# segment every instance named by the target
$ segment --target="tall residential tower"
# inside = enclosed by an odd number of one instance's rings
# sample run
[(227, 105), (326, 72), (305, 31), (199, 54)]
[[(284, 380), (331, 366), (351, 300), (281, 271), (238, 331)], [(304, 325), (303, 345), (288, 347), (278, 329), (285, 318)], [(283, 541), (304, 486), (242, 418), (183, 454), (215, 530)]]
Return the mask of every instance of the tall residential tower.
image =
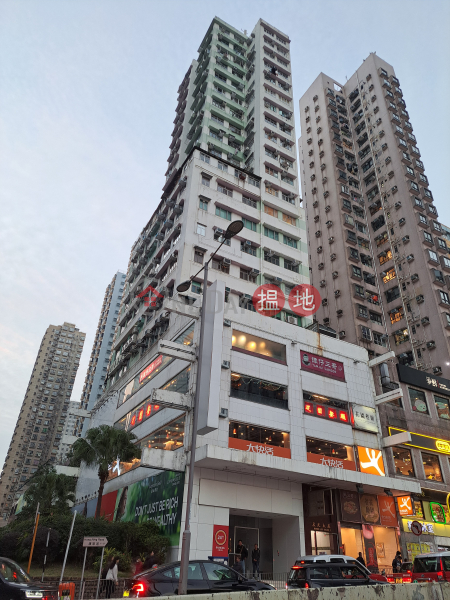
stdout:
[(1, 524), (5, 524), (14, 503), (26, 488), (27, 482), (37, 470), (39, 466), (55, 463), (68, 413), (69, 404), (85, 338), (84, 334), (73, 324), (65, 322), (62, 326), (49, 326), (42, 340), (1, 474), (0, 487)]
[[(387, 453), (389, 470), (393, 475), (421, 482), (426, 500), (445, 504), (450, 478), (450, 466), (447, 456), (450, 452), (450, 367), (449, 344), (450, 316), (450, 254), (405, 102), (400, 84), (392, 66), (372, 52), (344, 85), (321, 73), (300, 100), (302, 137), (299, 141), (302, 186), (306, 209), (312, 282), (321, 291), (322, 305), (316, 316), (318, 321), (335, 329), (340, 338), (365, 347), (375, 362), (380, 355), (391, 356), (390, 362), (383, 362), (375, 382), (384, 437), (402, 434)], [(416, 516), (433, 522), (427, 502), (418, 499)]]

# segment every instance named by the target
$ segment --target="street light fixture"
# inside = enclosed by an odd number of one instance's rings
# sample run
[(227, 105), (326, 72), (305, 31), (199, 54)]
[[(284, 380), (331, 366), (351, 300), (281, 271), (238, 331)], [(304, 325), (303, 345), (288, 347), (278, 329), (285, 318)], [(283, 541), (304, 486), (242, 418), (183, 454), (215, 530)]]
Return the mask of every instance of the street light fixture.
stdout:
[(198, 421), (198, 408), (200, 385), (202, 369), (202, 346), (204, 337), (205, 319), (203, 318), (206, 305), (208, 281), (208, 265), (226, 240), (230, 239), (240, 232), (244, 226), (243, 221), (233, 221), (228, 227), (223, 236), (223, 240), (219, 246), (198, 272), (188, 280), (178, 285), (177, 292), (184, 292), (188, 290), (193, 279), (197, 277), (202, 270), (204, 270), (204, 276), (202, 300), (202, 309), (200, 325), (199, 349), (196, 380), (196, 384), (192, 423), (191, 451), (189, 467), (189, 477), (186, 504), (185, 523), (185, 527), (182, 538), (182, 545), (180, 571), (178, 590), (178, 595), (187, 595), (188, 572), (191, 534), (190, 529), (190, 521), (194, 476), (195, 456)]

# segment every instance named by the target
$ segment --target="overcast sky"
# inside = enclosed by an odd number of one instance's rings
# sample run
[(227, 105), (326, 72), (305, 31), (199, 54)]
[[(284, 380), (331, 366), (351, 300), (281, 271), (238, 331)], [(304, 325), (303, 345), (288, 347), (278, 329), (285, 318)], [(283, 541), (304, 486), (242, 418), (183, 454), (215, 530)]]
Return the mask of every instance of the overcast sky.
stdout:
[(450, 224), (449, 192), (444, 180), (450, 164), (449, 117), (450, 1), (315, 0), (227, 1), (173, 0), (0, 0), (0, 261), (0, 467), (4, 459), (42, 337), (48, 325), (69, 321), (88, 334), (72, 398), (79, 401), (106, 284), (118, 269), (125, 270), (131, 246), (160, 199), (169, 150), (178, 87), (214, 15), (249, 33), (260, 16), (290, 36), (296, 112), (299, 98), (321, 71), (344, 83), (372, 50), (395, 67), (442, 222)]

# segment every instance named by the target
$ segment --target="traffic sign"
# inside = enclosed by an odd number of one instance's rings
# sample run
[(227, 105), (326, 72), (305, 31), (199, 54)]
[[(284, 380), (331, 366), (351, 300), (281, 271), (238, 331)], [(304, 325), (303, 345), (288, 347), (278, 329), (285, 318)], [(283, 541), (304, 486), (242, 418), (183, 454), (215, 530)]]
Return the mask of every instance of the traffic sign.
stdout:
[(418, 521), (412, 521), (411, 526), (411, 531), (414, 535), (419, 536), (422, 534), (422, 524)]
[(108, 541), (106, 537), (84, 537), (83, 540), (83, 547), (104, 547), (107, 545)]

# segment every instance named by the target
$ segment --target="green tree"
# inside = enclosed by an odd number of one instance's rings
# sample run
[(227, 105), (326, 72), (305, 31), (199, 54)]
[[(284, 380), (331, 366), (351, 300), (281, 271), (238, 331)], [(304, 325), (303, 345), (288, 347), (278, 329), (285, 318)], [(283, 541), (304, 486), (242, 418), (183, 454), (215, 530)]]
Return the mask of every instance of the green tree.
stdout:
[(28, 518), (35, 515), (38, 502), (39, 504), (39, 510), (42, 516), (56, 513), (60, 514), (69, 513), (69, 506), (68, 502), (75, 502), (75, 496), (76, 478), (61, 474), (57, 474), (55, 468), (50, 466), (43, 466), (31, 480), (29, 486), (24, 495), (24, 507), (20, 514), (20, 518)]
[(104, 485), (108, 476), (111, 465), (117, 460), (124, 462), (129, 462), (136, 458), (141, 458), (141, 449), (133, 443), (137, 439), (134, 434), (105, 425), (101, 425), (98, 427), (89, 429), (86, 434), (85, 438), (80, 438), (72, 445), (72, 462), (79, 466), (83, 461), (87, 466), (98, 466), (99, 487), (95, 518), (99, 518)]

